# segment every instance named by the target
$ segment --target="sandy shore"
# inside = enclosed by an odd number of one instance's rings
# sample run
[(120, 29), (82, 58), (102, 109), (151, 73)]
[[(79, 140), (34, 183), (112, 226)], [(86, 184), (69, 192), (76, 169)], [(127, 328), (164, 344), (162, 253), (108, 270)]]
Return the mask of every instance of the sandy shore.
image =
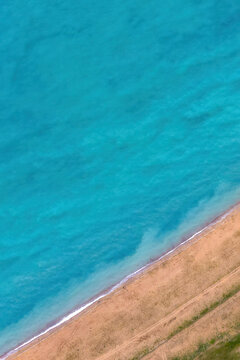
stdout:
[[(240, 304), (238, 287), (240, 283), (240, 211), (238, 206), (219, 222), (210, 226), (203, 232), (177, 249), (166, 257), (151, 265), (145, 271), (121, 286), (112, 293), (98, 301), (79, 315), (61, 326), (36, 340), (13, 355), (8, 359), (31, 360), (40, 360), (44, 359), (55, 360), (75, 360), (79, 359), (88, 360), (97, 359), (102, 360), (145, 359), (170, 359), (193, 350), (198, 344), (218, 334), (229, 331), (234, 333), (235, 326), (240, 320)], [(203, 312), (208, 307), (211, 311)], [(214, 302), (217, 306), (213, 307)]]

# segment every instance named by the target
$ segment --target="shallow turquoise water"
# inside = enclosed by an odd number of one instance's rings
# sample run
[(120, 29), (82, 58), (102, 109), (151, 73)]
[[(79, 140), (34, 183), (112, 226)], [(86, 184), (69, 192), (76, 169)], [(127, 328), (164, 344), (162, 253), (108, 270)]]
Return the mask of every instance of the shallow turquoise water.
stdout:
[(240, 4), (237, 0), (174, 0), (158, 1), (82, 0), (29, 2), (25, 0), (10, 0), (1, 3), (0, 40), (0, 201), (0, 354), (14, 347), (101, 290), (118, 281), (192, 232), (240, 199)]

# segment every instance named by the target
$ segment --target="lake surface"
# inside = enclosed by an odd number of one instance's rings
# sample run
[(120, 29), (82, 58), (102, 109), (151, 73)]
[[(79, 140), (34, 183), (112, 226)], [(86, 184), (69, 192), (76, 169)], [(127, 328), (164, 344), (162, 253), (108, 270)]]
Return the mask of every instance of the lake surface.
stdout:
[(105, 288), (117, 282), (198, 229), (240, 199), (240, 0), (182, 0), (148, 1), (92, 0), (46, 1), (9, 0), (1, 3), (0, 12), (0, 231), (0, 355), (34, 335)]

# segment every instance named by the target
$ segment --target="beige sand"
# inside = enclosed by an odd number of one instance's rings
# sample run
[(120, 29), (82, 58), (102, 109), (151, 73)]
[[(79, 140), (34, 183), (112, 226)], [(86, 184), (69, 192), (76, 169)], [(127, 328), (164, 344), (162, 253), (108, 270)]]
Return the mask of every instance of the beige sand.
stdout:
[[(237, 207), (223, 220), (210, 228), (192, 241), (177, 250), (168, 257), (152, 265), (149, 269), (97, 303), (90, 308), (61, 327), (32, 343), (9, 359), (28, 360), (87, 360), (96, 359), (100, 360), (161, 359), (170, 359), (174, 356), (183, 354), (196, 348), (200, 341), (206, 341), (217, 334), (225, 332), (233, 333), (240, 322), (240, 293), (236, 290), (240, 283), (240, 211)], [(190, 325), (183, 327), (182, 331), (178, 330), (185, 320), (189, 320), (218, 300), (220, 304), (199, 318)], [(233, 294), (225, 300), (224, 295), (233, 289)]]

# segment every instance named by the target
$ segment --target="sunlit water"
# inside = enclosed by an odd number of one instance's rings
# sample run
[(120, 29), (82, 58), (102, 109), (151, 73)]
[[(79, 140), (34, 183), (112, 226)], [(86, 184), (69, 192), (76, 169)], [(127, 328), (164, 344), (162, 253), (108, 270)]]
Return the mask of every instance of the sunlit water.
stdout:
[(240, 199), (240, 0), (182, 0), (148, 1), (92, 0), (46, 1), (8, 0), (0, 4), (0, 202), (0, 354), (11, 349), (105, 288), (113, 284), (178, 242), (184, 236), (192, 233)]

